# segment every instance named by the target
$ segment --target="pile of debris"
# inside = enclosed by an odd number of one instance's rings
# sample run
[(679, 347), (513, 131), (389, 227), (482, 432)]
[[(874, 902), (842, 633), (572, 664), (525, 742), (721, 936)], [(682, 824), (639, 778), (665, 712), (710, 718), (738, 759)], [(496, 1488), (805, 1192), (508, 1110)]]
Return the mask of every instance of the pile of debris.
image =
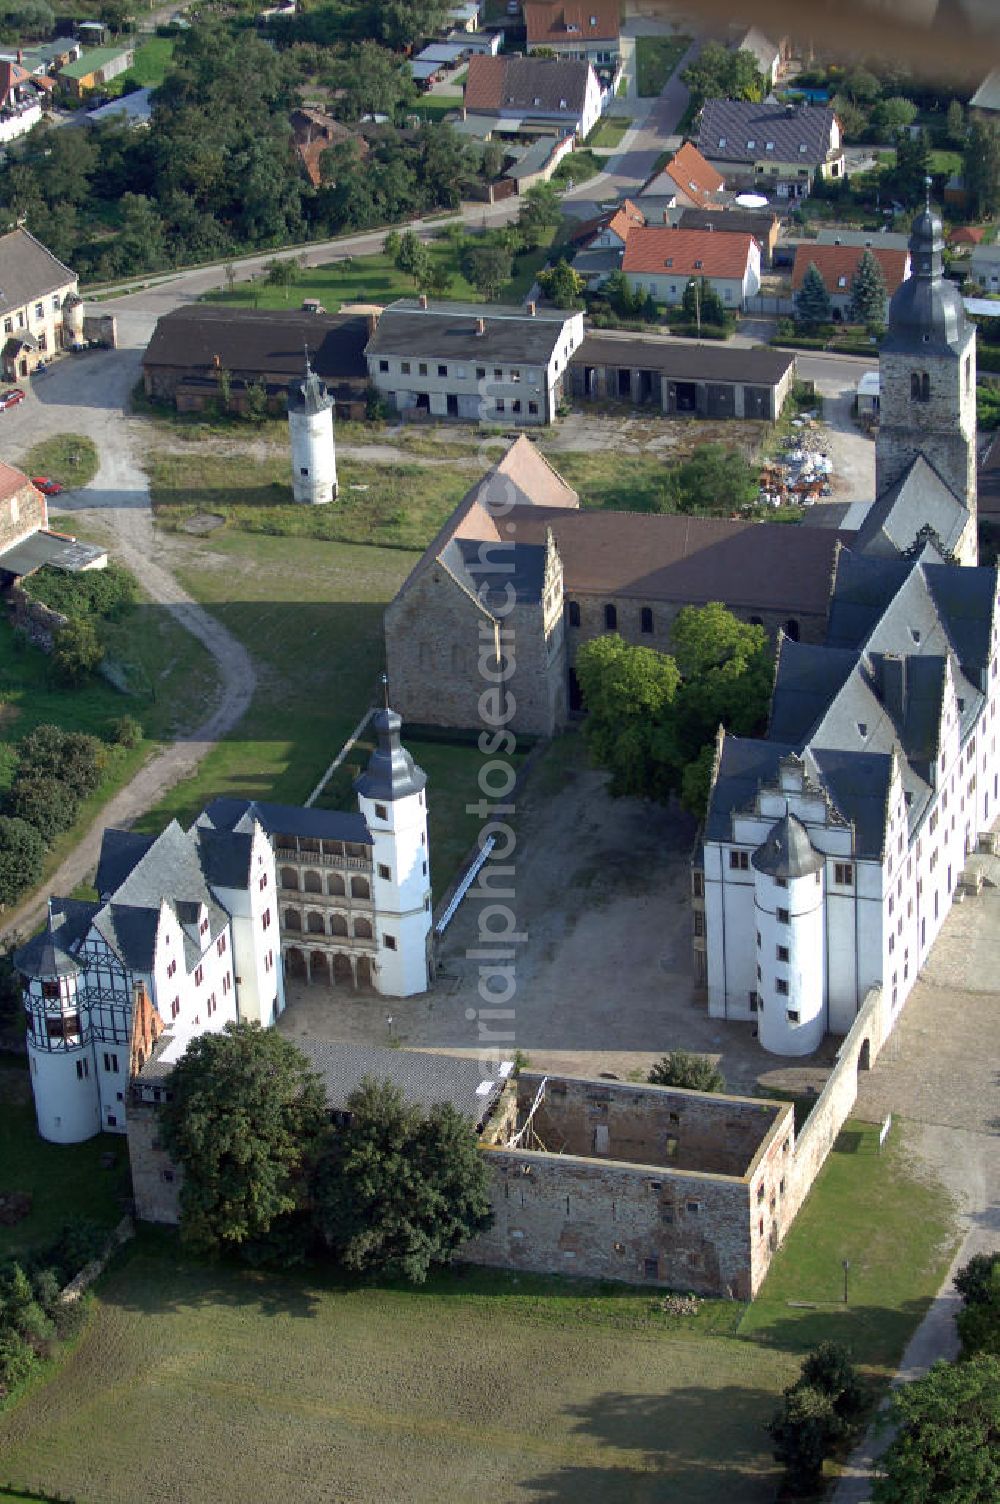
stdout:
[(831, 494), (832, 461), (828, 453), (826, 432), (815, 413), (806, 413), (792, 421), (792, 432), (784, 442), (779, 457), (765, 466), (762, 472), (759, 500), (761, 504), (776, 507), (787, 505), (810, 506)]

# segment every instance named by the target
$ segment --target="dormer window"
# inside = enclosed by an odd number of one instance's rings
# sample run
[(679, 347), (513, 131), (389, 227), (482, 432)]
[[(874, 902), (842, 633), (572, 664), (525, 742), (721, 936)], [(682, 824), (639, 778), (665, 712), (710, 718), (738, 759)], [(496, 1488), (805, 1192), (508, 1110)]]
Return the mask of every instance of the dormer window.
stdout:
[(864, 739), (867, 735), (867, 723), (858, 721), (857, 728), (859, 735)]
[(963, 697), (959, 697), (957, 701), (958, 709), (960, 713), (964, 712), (965, 706), (965, 701)]
[(746, 144), (749, 151), (755, 149), (756, 143), (754, 138), (748, 139)]
[(910, 630), (911, 636), (914, 643), (919, 643), (921, 639), (921, 630), (911, 627)]
[(718, 142), (720, 148), (726, 147), (727, 143), (727, 138), (724, 136), (720, 136)]
[(566, 99), (560, 99), (559, 104), (559, 109), (567, 109), (567, 103)]
[(703, 260), (697, 258), (694, 263), (694, 267), (697, 269), (701, 269), (703, 266)]
[(768, 151), (773, 151), (775, 144), (773, 141), (767, 141), (764, 148)]
[(847, 280), (846, 276), (842, 275), (838, 277), (838, 287), (842, 288), (846, 288), (847, 284)]
[(541, 101), (540, 97), (535, 97), (533, 101), (535, 107), (539, 107), (541, 105)]
[(669, 268), (673, 266), (673, 257), (667, 257), (665, 263), (665, 267)]
[(807, 151), (807, 146), (804, 142), (799, 145), (799, 153), (804, 155)]

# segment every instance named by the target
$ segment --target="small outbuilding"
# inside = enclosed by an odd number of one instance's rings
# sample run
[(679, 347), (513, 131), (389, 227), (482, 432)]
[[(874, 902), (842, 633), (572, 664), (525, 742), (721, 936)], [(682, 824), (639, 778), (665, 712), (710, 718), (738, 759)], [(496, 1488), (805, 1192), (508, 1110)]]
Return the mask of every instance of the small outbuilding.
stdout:
[(656, 405), (666, 415), (763, 420), (772, 421), (778, 417), (795, 378), (795, 357), (787, 352), (767, 347), (731, 348), (721, 344), (696, 344), (655, 336), (589, 335), (571, 357), (568, 384), (573, 397), (593, 401), (622, 401), (638, 405)]

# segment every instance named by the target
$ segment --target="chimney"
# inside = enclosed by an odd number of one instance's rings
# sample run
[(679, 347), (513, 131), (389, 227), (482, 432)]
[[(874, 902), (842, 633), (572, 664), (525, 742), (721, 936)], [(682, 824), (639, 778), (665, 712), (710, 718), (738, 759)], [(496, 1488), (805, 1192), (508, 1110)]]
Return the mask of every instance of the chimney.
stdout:
[(484, 318), (481, 317), (476, 320), (476, 328), (475, 332), (477, 337), (481, 337), (484, 336), (486, 331)]
[(214, 370), (220, 370), (222, 363), (220, 354), (217, 353), (212, 356), (212, 365)]
[(787, 118), (794, 118), (795, 114), (795, 105), (791, 103), (787, 103), (785, 107), (785, 114)]
[(422, 310), (426, 310), (428, 307), (428, 296), (424, 293), (419, 294), (419, 305)]
[(527, 309), (529, 317), (536, 318), (537, 310), (537, 305), (535, 301), (529, 301), (527, 305)]
[(378, 322), (378, 314), (373, 311), (369, 311), (366, 316), (368, 333), (369, 339), (375, 334)]
[(23, 53), (22, 49), (18, 48), (16, 55), (16, 60), (19, 65), (23, 65)]
[(881, 687), (883, 704), (894, 719), (900, 720), (905, 716), (907, 697), (907, 682), (906, 659), (903, 654), (887, 653), (882, 656), (881, 667)]

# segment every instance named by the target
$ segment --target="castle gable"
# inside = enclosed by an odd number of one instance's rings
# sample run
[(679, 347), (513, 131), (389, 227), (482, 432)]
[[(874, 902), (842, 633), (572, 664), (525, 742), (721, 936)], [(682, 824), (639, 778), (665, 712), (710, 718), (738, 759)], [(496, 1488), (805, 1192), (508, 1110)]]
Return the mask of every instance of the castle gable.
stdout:
[(853, 545), (858, 551), (879, 555), (904, 554), (920, 537), (925, 528), (939, 541), (939, 551), (946, 556), (956, 551), (969, 524), (970, 513), (923, 453), (918, 454), (899, 478), (878, 497), (869, 511)]

